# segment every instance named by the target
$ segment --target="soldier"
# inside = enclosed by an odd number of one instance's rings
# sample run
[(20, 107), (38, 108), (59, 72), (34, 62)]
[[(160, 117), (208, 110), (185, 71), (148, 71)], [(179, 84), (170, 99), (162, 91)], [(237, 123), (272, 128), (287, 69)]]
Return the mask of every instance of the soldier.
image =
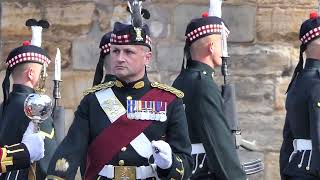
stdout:
[(197, 179), (202, 180), (206, 179), (241, 180), (247, 179), (242, 169), (235, 147), (232, 135), (223, 112), (223, 101), (221, 95), (220, 89), (214, 81), (214, 68), (221, 65), (222, 61), (221, 56), (221, 33), (225, 29), (221, 18), (204, 14), (202, 18), (193, 19), (188, 25), (185, 33), (186, 37), (185, 56), (187, 59), (186, 69), (183, 69), (173, 84), (174, 87), (181, 90), (186, 94), (183, 100), (187, 117), (190, 137), (192, 145), (192, 152), (195, 164), (192, 174), (191, 179)]
[(103, 82), (103, 78), (104, 76), (104, 81), (109, 81), (114, 79), (114, 77), (109, 64), (110, 52), (110, 48), (111, 44), (110, 41), (110, 37), (112, 32), (107, 32), (109, 33), (104, 34), (102, 38), (101, 39), (99, 47), (100, 49), (100, 55), (99, 60), (97, 64), (94, 77), (93, 86), (97, 85)]
[(29, 167), (31, 162), (37, 161), (44, 157), (44, 143), (43, 138), (44, 138), (41, 134), (37, 133), (33, 133), (34, 126), (32, 122), (30, 122), (28, 127), (25, 132), (22, 139), (21, 143), (16, 144), (7, 146), (0, 148), (0, 174), (9, 171), (17, 170), (21, 169), (25, 169)]
[(151, 179), (155, 178), (168, 179), (186, 179), (190, 171), (191, 155), (191, 145), (188, 137), (187, 124), (182, 103), (183, 93), (171, 87), (155, 82), (150, 82), (144, 67), (150, 63), (152, 55), (151, 48), (151, 41), (148, 26), (137, 27), (116, 22), (111, 37), (111, 46), (110, 63), (112, 70), (116, 77), (115, 81), (105, 82), (88, 90), (77, 109), (74, 120), (65, 139), (58, 148), (49, 166), (49, 175), (46, 179), (73, 179), (80, 162), (80, 158), (87, 154), (85, 179), (129, 179)]
[[(318, 33), (320, 30), (320, 17), (315, 13), (311, 13), (310, 18), (303, 22), (300, 29), (299, 39), (301, 40), (300, 51), (300, 57), (299, 62), (295, 70), (287, 91), (286, 108), (286, 117), (283, 132), (283, 141), (280, 153), (280, 173), (283, 180), (296, 180), (300, 179), (307, 180), (313, 180), (320, 179), (320, 107), (320, 46), (320, 34)], [(307, 58), (303, 69), (303, 53), (304, 51)]]
[[(115, 80), (115, 77), (112, 72), (109, 64), (110, 52), (110, 45), (111, 47), (110, 41), (111, 33), (113, 32), (106, 32), (101, 39), (99, 47), (100, 49), (100, 55), (98, 63), (97, 62), (95, 73), (93, 82), (93, 86), (95, 86), (104, 82)], [(80, 166), (80, 168), (81, 176), (84, 177), (85, 169), (86, 156), (84, 156), (83, 161)], [(104, 81), (102, 81), (103, 79), (104, 76)]]
[[(3, 89), (4, 99), (2, 105), (2, 111), (0, 123), (0, 145), (2, 146), (10, 144), (15, 144), (21, 142), (24, 133), (30, 120), (24, 113), (24, 102), (28, 95), (35, 92), (35, 89), (38, 85), (40, 76), (43, 66), (47, 66), (50, 62), (50, 58), (45, 50), (41, 48), (41, 33), (42, 27), (47, 27), (49, 26), (47, 21), (28, 20), (26, 24), (32, 26), (32, 39), (31, 44), (27, 41), (21, 46), (16, 48), (10, 52), (6, 61), (7, 65), (6, 75), (2, 85)], [(55, 132), (53, 126), (53, 121), (51, 117), (42, 123), (40, 127), (40, 133), (45, 136), (45, 157), (36, 163), (36, 178), (41, 180), (45, 178), (48, 165), (57, 145), (55, 138)], [(28, 170), (21, 170), (19, 171), (13, 171), (0, 176), (8, 179), (26, 179), (28, 176)], [(9, 95), (10, 81), (9, 77), (10, 77), (12, 73), (13, 84), (11, 93)]]

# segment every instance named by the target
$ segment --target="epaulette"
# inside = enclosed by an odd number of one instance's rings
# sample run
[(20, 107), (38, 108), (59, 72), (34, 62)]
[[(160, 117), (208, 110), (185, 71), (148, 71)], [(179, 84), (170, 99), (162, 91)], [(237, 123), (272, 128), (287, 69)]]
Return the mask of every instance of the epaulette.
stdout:
[(85, 96), (91, 93), (93, 93), (100, 90), (105, 89), (107, 89), (113, 87), (115, 85), (115, 81), (111, 81), (104, 83), (96, 85), (97, 86), (93, 86), (93, 87), (88, 89), (83, 92), (84, 97)]
[(152, 82), (151, 85), (152, 87), (164, 90), (173, 93), (171, 94), (175, 94), (178, 98), (182, 98), (184, 97), (184, 93), (181, 91), (171, 86), (168, 86), (168, 85), (156, 82)]

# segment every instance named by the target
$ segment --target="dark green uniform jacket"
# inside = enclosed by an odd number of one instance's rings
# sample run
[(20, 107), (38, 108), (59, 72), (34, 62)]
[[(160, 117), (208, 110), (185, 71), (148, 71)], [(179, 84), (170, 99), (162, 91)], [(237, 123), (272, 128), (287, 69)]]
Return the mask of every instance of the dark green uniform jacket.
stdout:
[(180, 73), (173, 85), (177, 89), (182, 90), (185, 94), (183, 100), (187, 117), (191, 144), (202, 143), (206, 152), (206, 157), (202, 168), (198, 168), (203, 158), (203, 154), (198, 157), (197, 169), (191, 179), (207, 179), (230, 180), (246, 180), (245, 174), (242, 170), (229, 127), (223, 113), (223, 102), (220, 90), (214, 81), (213, 77), (214, 73), (213, 69), (207, 65), (196, 61), (190, 61), (187, 68)]
[[(116, 82), (112, 81), (115, 85), (111, 87), (97, 88), (100, 86), (93, 87), (91, 92), (84, 96), (75, 114), (74, 120), (65, 138), (59, 146), (51, 162), (48, 170), (49, 174), (48, 179), (62, 179), (73, 180), (81, 160), (88, 151), (89, 146), (94, 140), (104, 129), (109, 127), (111, 123), (103, 109), (101, 107), (95, 93), (106, 88), (111, 88), (116, 96), (124, 107), (127, 107), (127, 97), (131, 96), (133, 100), (139, 100), (145, 94), (152, 89), (151, 84), (146, 75), (144, 78), (136, 82), (127, 84), (118, 80)], [(168, 179), (172, 178), (177, 179), (186, 179), (191, 172), (190, 167), (192, 163), (191, 150), (191, 145), (188, 136), (188, 131), (186, 119), (181, 98), (176, 97), (168, 107), (167, 112), (167, 120), (164, 122), (154, 122), (142, 132), (151, 141), (165, 139), (172, 149), (173, 155), (173, 162), (172, 167), (166, 170), (157, 168), (157, 174), (163, 179)], [(123, 148), (114, 156), (110, 162), (105, 162), (105, 165), (112, 165), (117, 166), (121, 165), (128, 166), (149, 166), (148, 159), (140, 156), (129, 143), (127, 146)], [(97, 174), (95, 179), (106, 179)], [(181, 162), (176, 159), (177, 155), (183, 161)], [(168, 90), (174, 90), (171, 86)], [(116, 132), (119, 134), (127, 132)], [(62, 165), (63, 168), (56, 168)], [(162, 92), (171, 93), (164, 90)], [(184, 169), (184, 173), (180, 170)], [(103, 84), (110, 84), (108, 82)]]
[[(312, 59), (307, 59), (304, 69), (299, 74), (288, 92), (286, 102), (286, 111), (287, 111), (283, 133), (283, 141), (280, 153), (280, 172), (283, 180), (289, 177), (294, 177), (302, 179), (320, 179), (320, 101), (320, 60)], [(291, 160), (289, 164), (289, 158), (293, 151), (293, 139), (302, 139), (311, 140), (312, 144), (312, 152), (310, 155), (310, 151), (299, 151), (291, 157)]]
[[(19, 143), (21, 142), (23, 135), (30, 121), (30, 119), (25, 115), (24, 110), (24, 101), (28, 95), (35, 92), (32, 88), (19, 84), (14, 84), (12, 92), (9, 95), (8, 101), (8, 105), (6, 106), (4, 115), (0, 120), (0, 140), (1, 146)], [(47, 168), (48, 168), (51, 158), (55, 151), (57, 144), (55, 137), (52, 118), (49, 118), (40, 125), (41, 133), (45, 135), (45, 141), (44, 139), (45, 147), (45, 155), (43, 159), (36, 163), (37, 164), (36, 171), (37, 179), (42, 180), (46, 177)], [(5, 177), (10, 175), (9, 180), (14, 179), (18, 173), (17, 179), (25, 179), (28, 174), (28, 169), (24, 170), (16, 171), (2, 175), (0, 179)], [(6, 180), (9, 178), (7, 177)]]
[[(84, 178), (86, 165), (86, 155), (84, 155), (84, 156), (81, 163), (80, 168), (81, 177)], [(116, 80), (116, 77), (115, 76), (110, 74), (106, 74), (104, 78), (104, 81), (102, 82), (107, 82)]]

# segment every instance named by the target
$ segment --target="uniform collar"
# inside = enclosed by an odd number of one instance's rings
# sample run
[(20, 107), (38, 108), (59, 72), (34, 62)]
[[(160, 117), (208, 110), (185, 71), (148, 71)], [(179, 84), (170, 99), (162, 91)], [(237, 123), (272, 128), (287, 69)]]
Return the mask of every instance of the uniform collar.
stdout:
[(144, 77), (138, 80), (133, 82), (127, 83), (123, 81), (118, 78), (116, 79), (115, 84), (116, 87), (122, 89), (122, 88), (129, 89), (136, 89), (138, 90), (150, 85), (150, 82), (148, 78), (146, 72), (144, 76)]
[(104, 82), (115, 81), (116, 77), (115, 75), (110, 74), (106, 74), (104, 78)]
[(188, 64), (187, 68), (190, 69), (195, 69), (201, 71), (202, 71), (203, 75), (204, 74), (212, 75), (213, 77), (214, 73), (215, 73), (213, 68), (206, 64), (199, 61), (194, 60), (190, 60), (192, 61), (188, 62)]
[(320, 60), (317, 59), (307, 58), (305, 65), (305, 69), (309, 69), (314, 68), (320, 69)]
[(35, 91), (34, 89), (28, 86), (27, 86), (20, 84), (13, 84), (13, 88), (12, 92), (27, 93), (34, 93)]

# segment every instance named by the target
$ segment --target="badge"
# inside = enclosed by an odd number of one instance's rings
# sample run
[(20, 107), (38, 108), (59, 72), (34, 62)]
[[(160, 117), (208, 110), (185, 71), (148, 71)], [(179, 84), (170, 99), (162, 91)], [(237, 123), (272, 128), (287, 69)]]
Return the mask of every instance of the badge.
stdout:
[(136, 33), (136, 39), (135, 40), (139, 42), (139, 41), (143, 41), (142, 34), (142, 29), (140, 28), (134, 27), (134, 29)]
[(106, 99), (101, 104), (102, 106), (104, 111), (111, 117), (108, 118), (113, 119), (119, 116), (122, 112), (122, 105), (119, 100), (115, 97), (111, 96), (113, 97), (109, 97)]
[(69, 163), (67, 162), (65, 158), (64, 158), (57, 160), (55, 168), (55, 171), (59, 171), (66, 172), (69, 167)]

